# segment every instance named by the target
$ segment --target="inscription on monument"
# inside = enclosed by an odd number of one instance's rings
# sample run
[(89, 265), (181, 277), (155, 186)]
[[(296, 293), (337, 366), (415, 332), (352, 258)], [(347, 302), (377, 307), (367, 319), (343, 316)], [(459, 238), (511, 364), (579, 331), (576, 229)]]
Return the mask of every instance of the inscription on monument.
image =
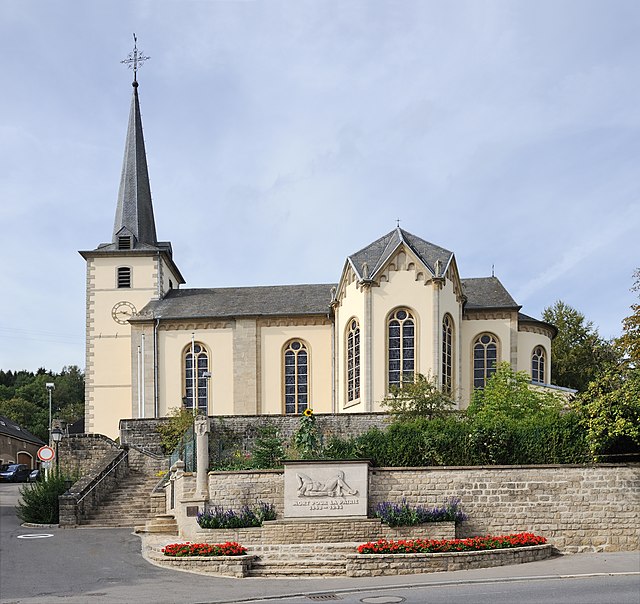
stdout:
[(285, 462), (285, 497), (284, 516), (292, 518), (313, 518), (356, 516), (367, 517), (368, 476), (368, 462), (301, 462)]

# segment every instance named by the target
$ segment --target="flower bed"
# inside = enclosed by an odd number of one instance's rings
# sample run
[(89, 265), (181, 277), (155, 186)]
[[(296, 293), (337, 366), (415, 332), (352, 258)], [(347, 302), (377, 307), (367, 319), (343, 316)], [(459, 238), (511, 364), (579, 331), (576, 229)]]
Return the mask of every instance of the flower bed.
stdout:
[(235, 542), (227, 542), (220, 544), (194, 543), (187, 542), (181, 543), (170, 544), (166, 546), (161, 550), (164, 555), (170, 557), (194, 557), (229, 556), (241, 556), (247, 554), (247, 549), (241, 545)]
[(423, 506), (414, 507), (408, 504), (404, 498), (400, 504), (389, 502), (383, 502), (378, 504), (375, 511), (375, 516), (379, 518), (386, 524), (391, 527), (410, 526), (431, 522), (441, 522), (450, 521), (458, 523), (465, 521), (468, 517), (460, 508), (460, 498), (456, 497), (450, 497), (444, 501), (443, 505), (430, 508)]
[(546, 538), (529, 533), (519, 533), (503, 536), (487, 536), (448, 540), (429, 540), (422, 539), (393, 541), (389, 540), (381, 540), (360, 545), (357, 549), (359, 554), (403, 554), (457, 552), (481, 551), (542, 545), (546, 544)]
[(347, 576), (360, 577), (454, 571), (524, 563), (545, 559), (553, 555), (553, 546), (546, 543), (546, 538), (527, 533), (521, 533), (503, 536), (489, 536), (449, 540), (425, 540), (421, 539), (392, 541), (382, 540), (376, 542), (363, 544), (358, 547), (358, 553), (347, 556)]
[(253, 527), (261, 527), (264, 521), (275, 520), (276, 516), (275, 505), (260, 501), (256, 507), (251, 510), (248, 506), (244, 506), (238, 511), (227, 509), (221, 506), (215, 506), (198, 514), (196, 519), (199, 526), (206, 529), (229, 529)]

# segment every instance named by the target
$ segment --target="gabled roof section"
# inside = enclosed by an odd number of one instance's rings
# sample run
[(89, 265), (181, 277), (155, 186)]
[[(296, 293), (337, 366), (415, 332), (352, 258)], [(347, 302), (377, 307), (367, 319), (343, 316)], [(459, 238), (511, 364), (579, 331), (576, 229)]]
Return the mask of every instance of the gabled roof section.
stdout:
[(330, 311), (330, 305), (332, 297), (332, 289), (336, 284), (314, 284), (271, 286), (240, 287), (198, 289), (176, 289), (169, 291), (163, 299), (150, 301), (131, 322), (153, 318), (162, 319), (228, 318), (239, 317), (327, 315)]
[(157, 239), (144, 141), (138, 94), (138, 83), (134, 81), (133, 85), (134, 89), (131, 105), (117, 205), (112, 242), (116, 244), (118, 234), (124, 228), (133, 234), (137, 243), (157, 246)]
[(464, 294), (467, 300), (465, 306), (465, 310), (488, 309), (496, 309), (500, 308), (509, 309), (520, 309), (521, 307), (515, 301), (504, 287), (497, 277), (493, 276), (491, 277), (471, 278), (461, 279)]
[(0, 416), (0, 433), (11, 437), (12, 438), (18, 439), (40, 445), (46, 444), (40, 439), (25, 429), (20, 427), (16, 422), (4, 416)]
[(363, 278), (362, 269), (364, 262), (368, 265), (369, 273), (368, 277), (373, 278), (386, 262), (401, 245), (407, 246), (434, 275), (437, 261), (441, 263), (440, 275), (444, 274), (453, 256), (452, 252), (424, 240), (398, 227), (397, 228), (355, 253), (348, 257), (359, 278)]

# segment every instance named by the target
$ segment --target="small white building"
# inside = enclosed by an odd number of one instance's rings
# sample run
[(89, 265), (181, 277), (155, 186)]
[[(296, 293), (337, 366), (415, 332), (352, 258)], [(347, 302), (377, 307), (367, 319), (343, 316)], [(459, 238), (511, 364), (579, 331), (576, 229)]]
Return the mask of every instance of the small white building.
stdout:
[(181, 288), (185, 281), (173, 259), (171, 243), (157, 241), (139, 105), (138, 85), (135, 81), (112, 241), (81, 253), (87, 263), (86, 351), (86, 431), (117, 437), (120, 418), (163, 417), (174, 407), (198, 407), (210, 415), (259, 414), (298, 414), (310, 406), (317, 412), (351, 413), (377, 411), (391, 386), (415, 372), (433, 376), (463, 409), (469, 404), (472, 389), (482, 387), (498, 361), (508, 361), (514, 369), (527, 371), (536, 384), (550, 382), (550, 345), (556, 331), (553, 326), (520, 313), (520, 307), (496, 277), (461, 278), (454, 254), (398, 227), (347, 258), (336, 283), (200, 289)]

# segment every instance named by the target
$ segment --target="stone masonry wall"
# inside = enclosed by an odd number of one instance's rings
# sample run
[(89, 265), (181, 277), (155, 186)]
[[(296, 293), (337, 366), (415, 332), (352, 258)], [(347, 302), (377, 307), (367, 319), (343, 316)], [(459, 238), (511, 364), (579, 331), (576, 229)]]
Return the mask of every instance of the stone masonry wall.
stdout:
[[(244, 452), (251, 451), (262, 426), (274, 426), (285, 440), (289, 441), (300, 425), (300, 416), (268, 415), (257, 416), (253, 415), (211, 416), (210, 453), (212, 458), (218, 458), (224, 454), (229, 454), (235, 450)], [(316, 414), (317, 424), (325, 440), (333, 436), (344, 438), (355, 436), (363, 433), (374, 427), (383, 428), (387, 425), (387, 413), (355, 413), (353, 414)], [(158, 425), (167, 422), (166, 418), (158, 419), (124, 419), (120, 421), (120, 440), (123, 445), (130, 445), (157, 455), (162, 454), (159, 434), (157, 430)]]
[(529, 531), (547, 537), (553, 545), (564, 552), (634, 550), (640, 548), (640, 464), (622, 465), (568, 466), (504, 466), (457, 468), (436, 467), (415, 469), (377, 468), (371, 470), (369, 501), (371, 509), (384, 500), (398, 501), (404, 498), (411, 504), (425, 503), (435, 505), (452, 496), (461, 497), (463, 509), (470, 518), (459, 527), (459, 537)]
[[(640, 549), (640, 464), (603, 465), (588, 466), (500, 466), (486, 467), (372, 468), (369, 480), (369, 510), (370, 516), (378, 503), (385, 501), (399, 502), (404, 499), (411, 504), (437, 505), (450, 497), (461, 497), (463, 510), (470, 516), (458, 529), (458, 537), (528, 531), (547, 537), (552, 544), (564, 552), (633, 550)], [(283, 513), (283, 472), (272, 471), (214, 472), (209, 473), (210, 504), (236, 508), (246, 504), (250, 506), (261, 500), (274, 504), (280, 519)]]
[(92, 472), (94, 468), (100, 466), (108, 455), (119, 450), (117, 443), (104, 435), (96, 434), (80, 434), (66, 436), (60, 442), (58, 448), (61, 472), (71, 476), (80, 478)]

